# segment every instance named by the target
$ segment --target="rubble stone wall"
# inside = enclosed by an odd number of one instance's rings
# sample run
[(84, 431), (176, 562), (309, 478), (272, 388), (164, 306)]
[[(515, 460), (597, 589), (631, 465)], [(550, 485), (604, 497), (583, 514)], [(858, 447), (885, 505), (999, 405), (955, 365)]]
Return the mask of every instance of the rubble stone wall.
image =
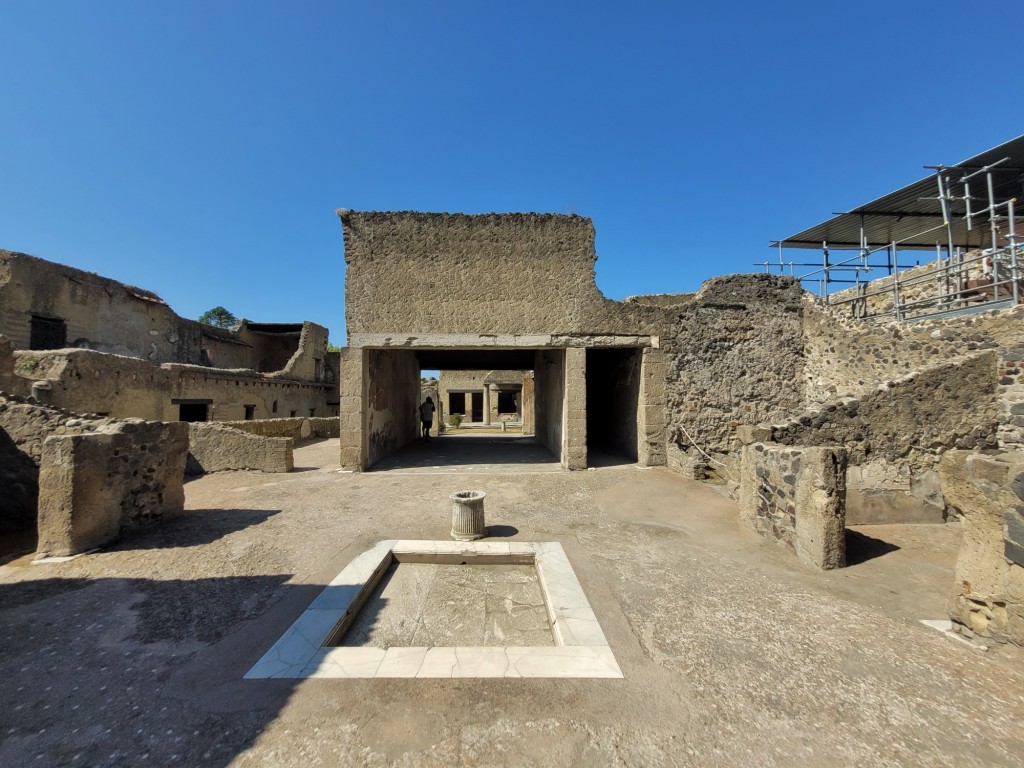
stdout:
[(843, 448), (804, 447), (796, 448), (757, 443), (745, 447), (742, 452), (742, 470), (740, 488), (740, 519), (748, 528), (792, 550), (803, 560), (823, 569), (845, 567), (845, 488), (846, 456)]
[(751, 439), (768, 439), (784, 445), (841, 446), (847, 450), (849, 459), (847, 518), (849, 524), (942, 522), (947, 516), (946, 505), (939, 487), (937, 467), (942, 452), (955, 448), (997, 448), (999, 423), (996, 378), (998, 359), (994, 351), (955, 358), (946, 363), (905, 375), (857, 398), (846, 398), (803, 414), (789, 422), (751, 433)]
[(70, 555), (114, 542), (123, 528), (156, 523), (181, 513), (184, 505), (183, 479), (188, 448), (188, 429), (184, 423), (162, 423), (131, 420), (116, 423), (106, 430), (74, 435), (55, 435), (44, 441), (40, 465), (39, 484), (38, 553), (53, 556)]
[[(210, 423), (193, 423), (189, 425), (189, 453), (186, 471), (192, 475), (231, 470), (253, 470), (265, 472), (291, 472), (294, 467), (293, 452), (294, 440), (290, 437), (270, 437), (244, 431), (224, 424)], [(255, 422), (240, 422), (247, 425)]]
[(800, 284), (791, 278), (760, 274), (724, 276), (707, 281), (698, 294), (680, 295), (674, 305), (672, 296), (634, 297), (630, 302), (648, 303), (673, 316), (671, 331), (660, 341), (665, 354), (668, 445), (668, 460), (671, 467), (693, 477), (702, 478), (710, 463), (694, 446), (729, 464), (740, 446), (735, 430), (739, 425), (781, 420), (802, 412), (804, 401), (804, 344), (801, 321), (803, 306)]

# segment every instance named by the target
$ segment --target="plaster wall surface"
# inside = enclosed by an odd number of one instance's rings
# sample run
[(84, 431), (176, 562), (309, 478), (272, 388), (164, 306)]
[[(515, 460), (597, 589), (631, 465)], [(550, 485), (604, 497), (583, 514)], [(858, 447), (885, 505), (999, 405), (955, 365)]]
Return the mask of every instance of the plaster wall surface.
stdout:
[(16, 393), (28, 395), (34, 380), (50, 383), (53, 404), (74, 412), (107, 414), (115, 417), (173, 421), (180, 417), (176, 400), (210, 400), (208, 419), (213, 420), (243, 420), (250, 405), (255, 418), (288, 417), (294, 410), (296, 416), (322, 416), (327, 414), (327, 397), (332, 385), (264, 376), (247, 369), (229, 370), (176, 364), (152, 365), (143, 360), (100, 353), (83, 349), (41, 351), (17, 351), (14, 366), (18, 379)]
[(163, 300), (154, 293), (90, 273), (20, 253), (0, 249), (0, 333), (8, 337), (16, 349), (30, 349), (31, 315), (63, 319), (66, 323), (67, 346), (87, 348), (157, 362), (201, 362), (201, 324), (177, 316)]
[(563, 433), (563, 414), (565, 390), (565, 350), (541, 350), (535, 354), (535, 402), (536, 434), (542, 443), (556, 456), (561, 456)]
[(367, 350), (367, 365), (368, 371), (365, 427), (367, 438), (367, 466), (372, 466), (375, 462), (418, 437), (419, 422), (417, 409), (420, 387), (419, 364), (414, 353), (409, 351)]

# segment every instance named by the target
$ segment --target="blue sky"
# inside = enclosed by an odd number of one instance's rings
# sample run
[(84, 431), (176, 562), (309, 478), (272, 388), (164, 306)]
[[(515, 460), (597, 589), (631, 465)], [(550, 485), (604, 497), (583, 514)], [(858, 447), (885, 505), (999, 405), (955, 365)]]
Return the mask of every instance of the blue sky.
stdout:
[(574, 212), (593, 219), (597, 232), (597, 283), (607, 296), (692, 291), (712, 275), (753, 270), (752, 262), (775, 257), (766, 244), (925, 175), (923, 164), (954, 163), (1024, 133), (1019, 54), (1012, 36), (1024, 20), (1024, 2), (698, 3), (664, 2), (306, 2), (151, 0), (3, 0), (0, 4), (4, 65), (0, 80), (0, 244), (157, 291), (180, 315), (195, 317), (216, 304), (260, 322), (312, 320), (330, 327), (333, 341), (343, 341), (343, 244), (335, 209), (380, 210)]

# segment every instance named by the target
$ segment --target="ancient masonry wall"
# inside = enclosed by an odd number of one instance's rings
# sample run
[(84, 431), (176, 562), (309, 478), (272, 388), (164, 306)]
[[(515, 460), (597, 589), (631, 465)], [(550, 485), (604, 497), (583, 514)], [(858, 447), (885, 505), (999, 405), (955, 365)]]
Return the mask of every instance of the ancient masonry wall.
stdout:
[(742, 454), (742, 478), (740, 486), (740, 519), (748, 528), (791, 549), (803, 560), (823, 569), (832, 569), (845, 566), (845, 482), (846, 458), (844, 449), (809, 447), (798, 449), (757, 443), (744, 448)]
[(33, 381), (47, 381), (50, 385), (51, 404), (70, 411), (107, 414), (114, 417), (174, 421), (180, 417), (176, 400), (211, 401), (208, 417), (213, 421), (244, 420), (247, 405), (253, 408), (254, 417), (294, 416), (326, 415), (329, 385), (264, 376), (249, 370), (229, 370), (174, 364), (154, 366), (143, 360), (100, 353), (90, 350), (19, 351), (14, 353), (14, 368), (18, 378), (19, 394), (29, 394)]
[(201, 324), (178, 317), (162, 299), (154, 293), (93, 274), (24, 254), (0, 250), (0, 306), (0, 333), (8, 337), (16, 349), (30, 349), (30, 323), (32, 315), (63, 319), (66, 323), (67, 345), (145, 359), (155, 363), (170, 362), (201, 363)]
[(342, 468), (350, 470), (360, 470), (366, 467), (366, 458), (367, 446), (365, 429), (367, 377), (366, 364), (367, 350), (346, 347), (342, 349), (339, 358), (339, 415), (340, 463)]
[(663, 405), (666, 401), (666, 375), (668, 362), (664, 353), (660, 350), (645, 348), (642, 353), (642, 360), (638, 404), (639, 410), (637, 427), (640, 437), (638, 444), (638, 463), (644, 466), (663, 466), (667, 463), (665, 435), (666, 431), (666, 409)]
[(294, 440), (290, 437), (269, 437), (250, 433), (225, 425), (213, 423), (193, 423), (189, 425), (189, 452), (186, 473), (192, 475), (231, 470), (253, 470), (265, 472), (290, 472), (294, 468), (293, 451)]
[(188, 444), (187, 426), (179, 422), (168, 424), (133, 420), (120, 423), (110, 431), (49, 437), (44, 443), (39, 476), (40, 490), (37, 552), (52, 556), (73, 554), (116, 541), (122, 528), (155, 523), (181, 513), (184, 502), (183, 480)]
[(950, 615), (956, 629), (968, 637), (1024, 646), (1024, 500), (1024, 458), (1019, 451), (997, 455), (987, 455), (958, 450), (948, 452), (941, 458), (940, 471), (943, 492), (951, 504), (958, 508), (963, 519), (963, 541), (956, 565), (954, 593), (950, 605)]
[(998, 358), (993, 352), (955, 358), (944, 364), (901, 377), (859, 397), (844, 399), (770, 428), (767, 439), (783, 445), (842, 446), (848, 451), (850, 467), (847, 520), (852, 524), (882, 522), (942, 522), (946, 508), (938, 485), (937, 464), (942, 451), (954, 448), (997, 448), (998, 417), (996, 379)]
[(298, 418), (289, 418), (233, 421), (217, 422), (221, 425), (252, 434), (267, 437), (289, 437), (296, 441), (309, 439), (328, 438), (336, 438), (339, 434), (339, 424), (337, 418), (322, 417), (318, 418)]
[(0, 526), (11, 530), (27, 527), (38, 518), (39, 552), (62, 556), (112, 542), (122, 527), (154, 522), (182, 511), (183, 503), (182, 479), (188, 444), (187, 427), (182, 423), (164, 424), (137, 420), (89, 419), (10, 396), (0, 396), (0, 446), (4, 453), (5, 492), (0, 500)]
[[(503, 334), (579, 333), (583, 334), (648, 333), (652, 321), (660, 323), (661, 315), (641, 306), (627, 305), (604, 298), (593, 279), (596, 260), (594, 224), (588, 219), (576, 216), (527, 213), (470, 215), (409, 212), (365, 212), (339, 211), (343, 228), (347, 269), (345, 283), (346, 325), (350, 337), (360, 334), (413, 334), (452, 333), (493, 335), (499, 328)], [(388, 274), (382, 275), (382, 264), (387, 266)]]
[(802, 411), (804, 402), (804, 344), (801, 323), (803, 305), (800, 284), (791, 278), (757, 274), (725, 276), (707, 281), (697, 295), (634, 297), (630, 302), (650, 305), (673, 315), (674, 324), (662, 343), (665, 353), (668, 444), (668, 465), (690, 476), (703, 478), (710, 465), (701, 450), (726, 463), (733, 463), (740, 444), (736, 436), (736, 426), (785, 419)]

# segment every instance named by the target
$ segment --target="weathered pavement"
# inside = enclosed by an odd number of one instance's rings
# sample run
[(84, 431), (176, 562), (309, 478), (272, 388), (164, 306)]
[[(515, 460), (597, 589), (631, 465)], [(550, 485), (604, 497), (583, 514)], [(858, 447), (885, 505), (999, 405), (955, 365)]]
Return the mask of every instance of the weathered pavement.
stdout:
[[(1001, 654), (976, 652), (918, 624), (918, 619), (943, 617), (959, 533), (955, 526), (860, 528), (850, 569), (822, 574), (738, 526), (736, 507), (707, 488), (664, 471), (607, 463), (595, 471), (565, 473), (541, 454), (519, 454), (516, 463), (496, 463), (513, 445), (443, 439), (412, 447), (386, 471), (339, 474), (336, 440), (299, 448), (293, 474), (222, 473), (187, 483), (187, 515), (160, 528), (128, 533), (117, 547), (61, 564), (30, 566), (25, 558), (0, 567), (0, 766), (64, 765), (653, 765), (879, 765), (1017, 766), (1024, 751), (1024, 662)], [(485, 489), (488, 524), (512, 540), (562, 542), (625, 675), (623, 680), (241, 680), (242, 676), (349, 560), (381, 538), (447, 538), (450, 491)], [(441, 451), (457, 452), (453, 466), (440, 461)]]

